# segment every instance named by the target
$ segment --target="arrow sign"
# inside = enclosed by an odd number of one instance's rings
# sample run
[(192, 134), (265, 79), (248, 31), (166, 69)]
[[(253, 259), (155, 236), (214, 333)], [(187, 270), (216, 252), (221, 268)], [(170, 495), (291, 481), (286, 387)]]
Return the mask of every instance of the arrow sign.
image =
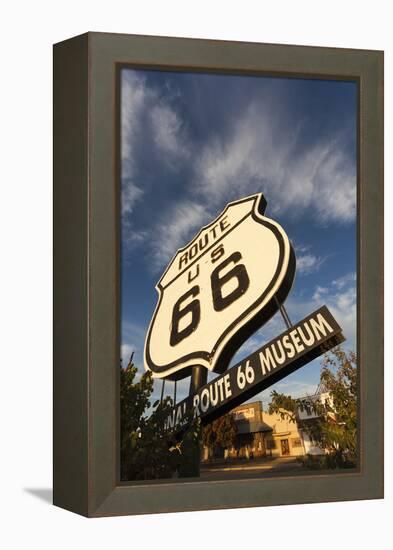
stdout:
[(326, 306), (322, 307), (274, 339), (257, 350), (223, 374), (200, 388), (195, 394), (188, 397), (175, 406), (167, 422), (168, 427), (176, 427), (181, 431), (185, 429), (189, 412), (193, 410), (193, 415), (201, 418), (202, 424), (206, 424), (234, 408), (329, 350), (345, 340), (340, 327)]

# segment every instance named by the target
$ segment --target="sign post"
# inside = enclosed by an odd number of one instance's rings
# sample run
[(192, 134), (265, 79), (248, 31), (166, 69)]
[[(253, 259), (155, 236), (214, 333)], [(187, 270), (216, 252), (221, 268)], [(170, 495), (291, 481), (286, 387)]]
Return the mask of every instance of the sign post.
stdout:
[(190, 384), (189, 395), (192, 395), (201, 387), (207, 382), (207, 374), (208, 372), (204, 367), (198, 366), (193, 369), (191, 376)]

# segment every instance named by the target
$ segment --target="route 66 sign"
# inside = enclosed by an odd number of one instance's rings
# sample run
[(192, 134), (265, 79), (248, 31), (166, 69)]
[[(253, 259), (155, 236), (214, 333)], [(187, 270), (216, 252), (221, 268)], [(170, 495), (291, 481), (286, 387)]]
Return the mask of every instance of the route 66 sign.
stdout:
[(151, 370), (156, 378), (180, 379), (190, 375), (192, 367), (202, 366), (211, 371), (223, 373), (235, 352), (245, 340), (272, 316), (287, 296), (294, 278), (296, 262), (293, 249), (285, 232), (278, 223), (264, 216), (266, 201), (262, 194), (256, 194), (228, 204), (221, 214), (209, 224), (203, 227), (192, 241), (176, 253), (156, 286), (160, 296), (147, 333), (144, 352), (146, 369)]

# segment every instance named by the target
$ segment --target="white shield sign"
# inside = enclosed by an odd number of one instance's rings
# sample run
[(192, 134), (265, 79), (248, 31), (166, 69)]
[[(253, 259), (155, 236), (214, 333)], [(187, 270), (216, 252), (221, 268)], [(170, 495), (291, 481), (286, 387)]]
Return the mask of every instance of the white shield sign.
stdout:
[(275, 313), (288, 294), (294, 278), (296, 261), (292, 247), (286, 234), (279, 224), (263, 215), (266, 207), (266, 201), (261, 193), (228, 204), (222, 213), (208, 225), (202, 228), (193, 240), (186, 246), (178, 250), (157, 285), (159, 300), (148, 331), (145, 343), (145, 368), (153, 372), (153, 376), (159, 378), (180, 379), (191, 374), (191, 367), (202, 366), (212, 371), (222, 372), (226, 369), (231, 358), (243, 342)]

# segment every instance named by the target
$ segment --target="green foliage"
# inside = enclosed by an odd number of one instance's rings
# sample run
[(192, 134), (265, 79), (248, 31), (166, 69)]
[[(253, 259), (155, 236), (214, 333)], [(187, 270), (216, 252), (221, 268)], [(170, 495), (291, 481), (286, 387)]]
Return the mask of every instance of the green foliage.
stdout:
[(166, 427), (166, 421), (172, 410), (173, 404), (171, 398), (167, 397), (161, 402), (157, 400), (153, 405), (149, 415), (147, 413), (151, 405), (150, 398), (153, 392), (153, 380), (150, 372), (145, 372), (137, 383), (136, 379), (137, 369), (131, 360), (126, 368), (120, 370), (121, 457), (121, 477), (122, 481), (172, 478), (177, 475), (184, 477), (192, 475), (199, 475), (199, 465), (200, 453), (199, 449), (200, 435), (199, 421), (190, 419), (188, 428), (183, 435), (181, 440), (177, 441), (174, 431)]
[(137, 372), (137, 367), (130, 361), (126, 369), (120, 368), (120, 398), (121, 420), (122, 433), (136, 433), (140, 425), (140, 421), (145, 411), (150, 405), (149, 399), (153, 391), (153, 381), (151, 373), (147, 372), (143, 374), (138, 384), (135, 380)]
[(219, 452), (224, 449), (229, 448), (235, 445), (237, 430), (236, 423), (232, 414), (227, 414), (217, 419), (203, 427), (202, 434), (202, 440), (204, 445), (213, 450), (213, 454)]
[[(317, 400), (307, 403), (318, 418), (301, 422), (301, 427), (319, 447), (323, 448), (327, 454), (319, 460), (319, 466), (330, 468), (355, 467), (357, 458), (357, 381), (356, 354), (352, 352), (345, 352), (338, 346), (324, 357), (320, 378), (321, 384), (329, 395), (330, 399), (324, 403)], [(295, 422), (298, 410), (304, 410), (305, 406), (304, 401), (272, 391), (271, 395), (272, 400), (269, 406), (269, 413), (276, 413), (283, 417)]]
[(298, 409), (302, 407), (302, 405), (300, 401), (293, 398), (289, 395), (278, 393), (275, 389), (271, 393), (271, 401), (269, 405), (269, 414), (278, 414), (283, 420), (285, 419), (291, 422), (296, 422), (296, 417)]
[(153, 391), (153, 380), (150, 372), (144, 373), (138, 382), (134, 381), (138, 370), (131, 360), (126, 369), (121, 369), (120, 378), (121, 440), (121, 480), (153, 479), (171, 477), (176, 469), (176, 454), (170, 451), (170, 438), (174, 436), (165, 429), (165, 422), (171, 407), (170, 398), (165, 399), (162, 404), (156, 402), (149, 417), (144, 416), (151, 404), (149, 399)]
[(200, 475), (201, 438), (201, 434), (202, 430), (199, 418), (193, 418), (190, 412), (187, 422), (187, 430), (183, 433), (181, 441), (178, 445), (180, 453), (180, 459), (178, 463), (178, 469), (177, 469), (179, 477), (196, 477)]

